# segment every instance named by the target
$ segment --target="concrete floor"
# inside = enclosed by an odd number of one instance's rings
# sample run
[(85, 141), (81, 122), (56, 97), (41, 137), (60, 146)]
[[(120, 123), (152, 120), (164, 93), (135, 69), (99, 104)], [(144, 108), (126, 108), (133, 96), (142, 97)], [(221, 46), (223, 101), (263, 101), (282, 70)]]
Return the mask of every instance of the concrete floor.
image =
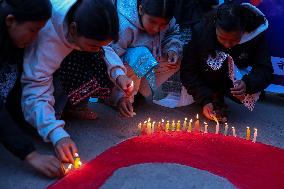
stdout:
[[(70, 133), (79, 148), (80, 155), (84, 163), (91, 160), (108, 148), (136, 134), (136, 127), (139, 122), (146, 119), (150, 116), (154, 119), (159, 120), (163, 118), (170, 119), (182, 119), (185, 117), (193, 117), (199, 110), (197, 106), (193, 105), (186, 107), (175, 109), (167, 109), (148, 102), (135, 112), (138, 114), (132, 119), (124, 119), (119, 117), (116, 111), (109, 107), (99, 104), (90, 105), (99, 113), (100, 118), (95, 121), (89, 121), (67, 120), (66, 130)], [(200, 170), (173, 164), (168, 164), (163, 166), (159, 164), (144, 164), (122, 169), (115, 173), (103, 188), (113, 188), (117, 189), (118, 184), (122, 188), (133, 188), (131, 183), (135, 183), (136, 188), (157, 188), (157, 182), (151, 179), (159, 176), (167, 178), (171, 174), (171, 179), (161, 179), (160, 188), (173, 188), (175, 183), (179, 183), (176, 188), (206, 188), (232, 188), (231, 184), (224, 179)], [(254, 112), (250, 112), (240, 105), (227, 101), (231, 109), (229, 125), (236, 127), (238, 134), (244, 136), (246, 126), (257, 127), (259, 135), (258, 140), (264, 143), (279, 147), (284, 148), (284, 98), (277, 95), (270, 94), (265, 101), (258, 103)], [(41, 189), (46, 187), (54, 181), (39, 175), (9, 153), (2, 147), (0, 147), (0, 189)], [(44, 144), (41, 140), (37, 138), (36, 143), (38, 150), (45, 153), (52, 153), (52, 146), (49, 144)], [(145, 172), (152, 173), (139, 179), (128, 179), (134, 176), (131, 172), (137, 172), (139, 176)], [(147, 185), (143, 185), (142, 180), (148, 180)], [(203, 182), (207, 179), (211, 180), (210, 184)], [(194, 177), (186, 176), (180, 176), (185, 174), (194, 175)], [(188, 179), (192, 179), (192, 183), (189, 185)]]

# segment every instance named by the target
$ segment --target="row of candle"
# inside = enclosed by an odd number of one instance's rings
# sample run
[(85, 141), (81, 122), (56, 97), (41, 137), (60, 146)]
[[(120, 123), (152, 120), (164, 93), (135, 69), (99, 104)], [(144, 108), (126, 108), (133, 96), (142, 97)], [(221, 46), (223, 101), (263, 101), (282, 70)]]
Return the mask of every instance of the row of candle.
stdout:
[[(201, 123), (200, 125), (200, 123), (198, 113), (197, 115), (194, 124), (192, 119), (188, 120), (189, 119), (185, 118), (182, 125), (180, 121), (175, 122), (174, 119), (170, 125), (170, 121), (166, 121), (166, 123), (162, 118), (161, 122), (156, 123), (154, 120), (152, 123), (150, 118), (146, 121), (143, 123), (139, 123), (138, 127), (140, 135), (151, 134), (157, 132), (166, 131), (164, 132), (175, 131), (196, 132), (200, 132)], [(219, 122), (216, 117), (212, 117), (216, 123), (215, 131), (215, 135), (220, 133), (220, 126)], [(251, 132), (250, 127), (247, 127), (246, 132), (246, 140), (250, 140), (251, 138)], [(229, 126), (226, 122), (225, 124), (224, 131), (224, 135), (227, 136), (229, 130)], [(255, 127), (253, 137), (253, 142), (256, 142), (257, 136), (257, 130)], [(204, 124), (204, 133), (208, 133), (208, 125), (205, 121)], [(232, 131), (232, 135), (237, 138), (235, 127), (231, 127)]]

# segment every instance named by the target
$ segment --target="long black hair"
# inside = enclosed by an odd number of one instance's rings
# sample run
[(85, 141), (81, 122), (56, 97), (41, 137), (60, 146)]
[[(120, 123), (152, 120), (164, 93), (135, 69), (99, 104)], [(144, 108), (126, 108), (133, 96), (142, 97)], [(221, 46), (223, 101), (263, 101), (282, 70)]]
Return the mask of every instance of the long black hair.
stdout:
[(6, 63), (15, 63), (22, 59), (22, 50), (15, 46), (13, 42), (8, 33), (6, 22), (6, 17), (9, 15), (13, 15), (18, 23), (29, 21), (42, 21), (47, 20), (51, 17), (52, 11), (52, 6), (49, 0), (0, 0), (0, 65), (5, 62)]
[(103, 41), (109, 39), (116, 41), (119, 37), (119, 25), (118, 16), (116, 8), (111, 0), (78, 0), (73, 6), (68, 13), (68, 24), (75, 22), (77, 26), (77, 30), (78, 34), (90, 39), (98, 40), (99, 41)]
[(176, 0), (137, 0), (137, 7), (138, 9), (141, 4), (143, 13), (145, 13), (151, 16), (153, 16), (167, 19), (169, 20), (173, 18), (175, 11), (176, 4)]
[(265, 17), (262, 15), (253, 11), (247, 7), (242, 4), (231, 1), (228, 1), (220, 6), (206, 17), (203, 21), (204, 28), (202, 30), (200, 35), (201, 39), (202, 47), (204, 54), (210, 54), (214, 55), (216, 49), (216, 45), (218, 44), (216, 36), (216, 28), (219, 28), (227, 32), (237, 31), (246, 32), (252, 32), (262, 24), (265, 23)]

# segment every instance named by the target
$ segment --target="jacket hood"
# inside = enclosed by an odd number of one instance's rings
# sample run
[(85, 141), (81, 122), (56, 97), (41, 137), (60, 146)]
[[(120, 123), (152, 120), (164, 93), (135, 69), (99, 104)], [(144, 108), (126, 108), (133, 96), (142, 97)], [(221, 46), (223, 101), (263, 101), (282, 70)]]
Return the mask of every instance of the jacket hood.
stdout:
[[(253, 31), (249, 33), (245, 33), (242, 37), (241, 41), (238, 43), (241, 44), (245, 43), (253, 39), (259, 35), (263, 32), (268, 29), (269, 24), (267, 19), (265, 18), (265, 20), (263, 24), (262, 24)], [(249, 3), (243, 3), (242, 5), (247, 8), (254, 12), (255, 13), (261, 15), (265, 17), (265, 16), (258, 8)]]

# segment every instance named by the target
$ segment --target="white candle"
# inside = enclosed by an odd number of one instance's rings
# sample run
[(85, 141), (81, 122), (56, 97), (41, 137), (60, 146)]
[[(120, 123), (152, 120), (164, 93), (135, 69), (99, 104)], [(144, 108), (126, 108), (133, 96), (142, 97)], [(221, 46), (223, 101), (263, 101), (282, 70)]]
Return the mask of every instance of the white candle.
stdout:
[(232, 127), (232, 132), (234, 137), (236, 137), (236, 131), (234, 127)]
[(151, 134), (152, 128), (151, 121), (150, 117), (148, 120), (146, 132), (147, 134)]
[(205, 122), (204, 121), (205, 127), (204, 133), (208, 133), (208, 124)]
[(219, 134), (220, 127), (219, 122), (216, 116), (213, 116), (213, 118), (216, 123), (216, 127), (215, 134)]
[(155, 131), (155, 122), (152, 123), (152, 128), (151, 133), (154, 133)]
[(186, 131), (187, 125), (187, 118), (185, 118), (183, 124), (183, 129), (181, 130)]
[(256, 142), (257, 134), (257, 129), (255, 127), (254, 132), (253, 142), (255, 143)]
[(217, 122), (216, 127), (215, 134), (219, 134), (220, 127), (219, 122)]
[(228, 125), (229, 124), (225, 123), (225, 128), (224, 133), (225, 137), (228, 133)]

